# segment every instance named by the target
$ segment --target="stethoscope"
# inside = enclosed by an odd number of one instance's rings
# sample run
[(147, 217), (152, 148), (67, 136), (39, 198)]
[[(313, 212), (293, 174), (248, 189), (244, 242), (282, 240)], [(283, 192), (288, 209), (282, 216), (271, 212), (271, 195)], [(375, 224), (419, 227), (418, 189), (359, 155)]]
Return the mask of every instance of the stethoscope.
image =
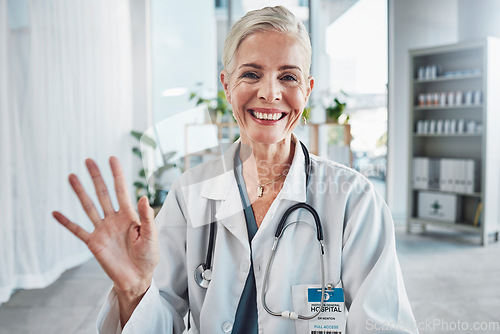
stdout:
[[(299, 203), (290, 207), (283, 215), (278, 225), (275, 235), (275, 239), (271, 250), (271, 254), (268, 261), (264, 278), (262, 292), (262, 303), (265, 310), (270, 314), (274, 316), (279, 316), (294, 320), (298, 319), (309, 320), (317, 317), (323, 308), (326, 285), (325, 287), (324, 257), (323, 232), (319, 216), (314, 208), (308, 204), (304, 203)], [(280, 239), (286, 228), (294, 223), (285, 225), (287, 218), (295, 211), (300, 209), (305, 209), (313, 216), (316, 226), (316, 232), (319, 245), (320, 257), (320, 265), (322, 284), (321, 303), (316, 312), (310, 315), (301, 315), (293, 311), (286, 310), (281, 312), (272, 311), (267, 305), (266, 301), (267, 283), (268, 283), (270, 270)], [(214, 202), (212, 201), (211, 211), (212, 213), (212, 221), (210, 225), (209, 238), (206, 259), (205, 263), (200, 264), (195, 270), (194, 274), (194, 278), (197, 284), (202, 288), (207, 288), (212, 278), (212, 262), (213, 252), (215, 245), (215, 235), (216, 221), (213, 215), (214, 209)], [(306, 189), (306, 194), (311, 170), (311, 164), (308, 150), (302, 142), (300, 142), (305, 157)]]

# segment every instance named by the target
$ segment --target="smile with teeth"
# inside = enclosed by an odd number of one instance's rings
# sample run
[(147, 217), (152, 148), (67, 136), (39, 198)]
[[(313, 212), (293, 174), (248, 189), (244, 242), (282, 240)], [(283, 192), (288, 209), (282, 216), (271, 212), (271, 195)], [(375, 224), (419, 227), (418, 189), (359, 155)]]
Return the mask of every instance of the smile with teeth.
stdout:
[(251, 112), (254, 117), (258, 119), (265, 120), (278, 120), (282, 118), (283, 115), (284, 117), (284, 113), (265, 113), (257, 112), (252, 110)]

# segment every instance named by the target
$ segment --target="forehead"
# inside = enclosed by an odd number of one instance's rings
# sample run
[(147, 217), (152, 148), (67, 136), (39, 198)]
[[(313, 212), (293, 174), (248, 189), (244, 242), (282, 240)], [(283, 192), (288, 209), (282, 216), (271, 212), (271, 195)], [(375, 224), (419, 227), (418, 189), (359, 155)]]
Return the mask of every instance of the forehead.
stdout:
[(235, 55), (236, 65), (236, 70), (243, 64), (251, 63), (252, 64), (257, 64), (265, 68), (278, 68), (289, 65), (299, 67), (304, 72), (306, 55), (304, 50), (297, 38), (289, 34), (273, 31), (256, 32), (246, 37), (239, 46)]

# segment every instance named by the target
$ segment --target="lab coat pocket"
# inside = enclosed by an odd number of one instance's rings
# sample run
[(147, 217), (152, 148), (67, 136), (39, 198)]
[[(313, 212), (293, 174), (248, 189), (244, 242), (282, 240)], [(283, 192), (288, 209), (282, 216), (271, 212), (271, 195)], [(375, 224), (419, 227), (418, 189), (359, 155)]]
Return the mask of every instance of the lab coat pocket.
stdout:
[[(316, 284), (301, 284), (292, 286), (292, 296), (293, 312), (302, 315), (308, 315), (312, 313), (308, 308), (308, 288), (315, 287), (319, 286)], [(295, 324), (295, 329), (297, 334), (305, 334), (309, 333), (309, 329), (308, 320), (296, 319), (298, 320), (294, 320)]]

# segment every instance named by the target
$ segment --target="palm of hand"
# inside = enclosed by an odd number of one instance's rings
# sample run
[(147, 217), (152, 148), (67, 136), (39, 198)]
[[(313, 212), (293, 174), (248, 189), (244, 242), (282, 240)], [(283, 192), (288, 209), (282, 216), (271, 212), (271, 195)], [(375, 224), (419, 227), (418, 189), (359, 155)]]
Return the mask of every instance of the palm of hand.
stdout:
[(117, 159), (112, 157), (110, 163), (115, 182), (116, 193), (120, 207), (119, 211), (114, 210), (105, 184), (95, 163), (91, 160), (87, 160), (87, 167), (92, 177), (97, 194), (105, 216), (102, 220), (95, 207), (75, 175), (70, 175), (69, 180), (87, 215), (96, 227), (92, 233), (87, 232), (78, 225), (72, 222), (59, 212), (52, 213), (56, 219), (76, 236), (84, 242), (113, 282), (116, 288), (121, 291), (137, 293), (139, 294), (145, 292), (151, 283), (152, 275), (159, 258), (158, 251), (157, 233), (154, 224), (153, 211), (150, 207), (146, 198), (141, 198), (138, 203), (139, 216), (134, 210), (127, 192), (122, 171)]

